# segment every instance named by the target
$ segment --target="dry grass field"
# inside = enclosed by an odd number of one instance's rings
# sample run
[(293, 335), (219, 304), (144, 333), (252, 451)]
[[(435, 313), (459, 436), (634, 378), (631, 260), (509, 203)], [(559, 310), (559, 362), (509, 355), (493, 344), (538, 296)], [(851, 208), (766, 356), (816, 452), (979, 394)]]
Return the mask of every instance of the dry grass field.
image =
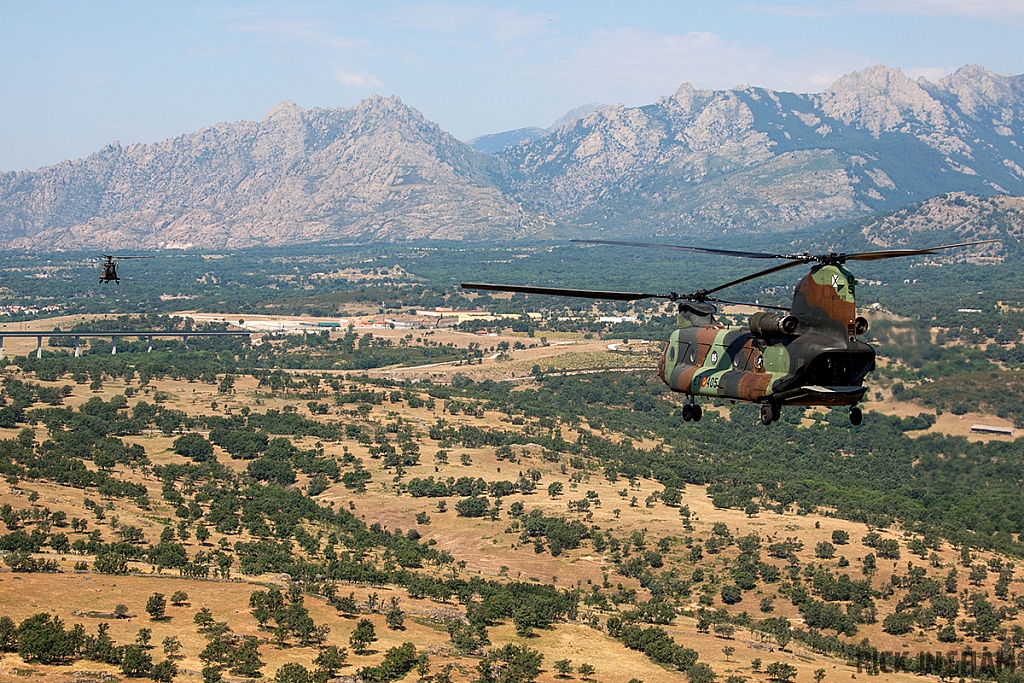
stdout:
[[(413, 498), (399, 490), (394, 474), (370, 456), (369, 445), (353, 439), (320, 443), (314, 438), (294, 439), (299, 448), (323, 447), (325, 455), (341, 461), (347, 452), (363, 461), (373, 478), (362, 493), (335, 482), (315, 498), (321, 505), (350, 510), (363, 521), (390, 529), (414, 530), (454, 556), (459, 565), (420, 569), (426, 574), (534, 582), (590, 592), (595, 585), (637, 590), (642, 600), (650, 597), (637, 580), (617, 574), (608, 554), (597, 552), (588, 544), (555, 557), (521, 541), (505, 512), (517, 501), (544, 514), (583, 520), (621, 539), (640, 533), (651, 546), (668, 537), (664, 568), (688, 577), (698, 565), (711, 577), (726, 577), (739, 553), (734, 539), (756, 533), (764, 545), (788, 539), (799, 541), (798, 566), (814, 563), (862, 579), (860, 559), (873, 551), (860, 540), (873, 530), (899, 543), (904, 553), (899, 561), (880, 560), (871, 585), (882, 592), (912, 564), (940, 582), (959, 561), (959, 552), (944, 542), (928, 563), (906, 552), (909, 535), (896, 528), (879, 530), (826, 515), (764, 511), (749, 517), (739, 510), (714, 508), (704, 486), (687, 486), (681, 502), (690, 509), (692, 529), (686, 529), (679, 508), (648, 500), (664, 487), (654, 480), (609, 481), (597, 470), (567, 470), (563, 464), (544, 460), (541, 447), (516, 448), (517, 462), (500, 461), (493, 447), (448, 449), (447, 463), (438, 459), (439, 445), (424, 434), (440, 417), (452, 424), (516, 430), (505, 415), (493, 412), (446, 414), (441, 400), (431, 408), (384, 402), (361, 412), (334, 405), (326, 415), (312, 415), (305, 402), (287, 394), (268, 396), (251, 376), (238, 377), (231, 395), (218, 394), (217, 385), (158, 379), (137, 390), (128, 407), (163, 393), (163, 405), (193, 416), (288, 409), (318, 421), (379, 425), (397, 421), (413, 426), (420, 464), (405, 468), (404, 477), (517, 479), (521, 472), (540, 471), (537, 493), (504, 497), (499, 519), (458, 517), (453, 508), (459, 498)], [(159, 574), (148, 563), (133, 562), (131, 575), (102, 575), (91, 568), (92, 557), (45, 550), (39, 557), (57, 560), (61, 573), (15, 573), (0, 567), (0, 614), (18, 622), (37, 612), (54, 612), (68, 625), (81, 622), (89, 634), (104, 620), (118, 644), (133, 642), (140, 627), (151, 628), (154, 660), (164, 659), (159, 643), (173, 635), (182, 641), (178, 680), (200, 681), (202, 639), (191, 617), (204, 606), (236, 634), (258, 636), (266, 680), (288, 661), (312, 667), (313, 647), (276, 647), (249, 612), (251, 591), (289, 584), (287, 576), (233, 574), (232, 579), (185, 579), (168, 569)], [(404, 631), (389, 630), (379, 610), (346, 617), (312, 594), (304, 599), (315, 622), (331, 627), (326, 643), (345, 647), (359, 617), (372, 620), (379, 638), (367, 655), (350, 654), (342, 676), (379, 663), (387, 649), (408, 641), (429, 653), (432, 672), (451, 662), (454, 681), (474, 679), (478, 657), (457, 654), (439, 618), (466, 612), (461, 603), (411, 599), (403, 588), (342, 584), (338, 590), (365, 605), (373, 593), (385, 601), (396, 596), (407, 616)], [(448, 381), (459, 372), (476, 379), (529, 381), (532, 369), (569, 374), (611, 368), (653, 373), (660, 345), (634, 341), (610, 350), (607, 342), (570, 336), (498, 356), (488, 353), (481, 364), (379, 369), (367, 373), (367, 377)], [(818, 654), (793, 640), (785, 649), (742, 627), (729, 638), (697, 631), (700, 587), (697, 583), (685, 612), (664, 628), (680, 644), (695, 649), (722, 681), (736, 675), (753, 682), (768, 681), (763, 667), (778, 660), (795, 666), (797, 683), (809, 683), (820, 668), (827, 683), (867, 676), (845, 661)], [(658, 665), (587, 623), (593, 616), (603, 623), (610, 614), (581, 605), (578, 618), (522, 639), (509, 622), (489, 629), (492, 644), (524, 644), (544, 654), (543, 683), (559, 681), (552, 663), (562, 659), (591, 664), (600, 683), (679, 681), (684, 674)], [(131, 469), (119, 464), (113, 471), (121, 479), (145, 485), (153, 502), (149, 511), (118, 498), (101, 521), (84, 504), (96, 493), (40, 481), (0, 484), (0, 503), (19, 509), (43, 507), (85, 520), (109, 539), (118, 524), (141, 527), (148, 543), (155, 543), (165, 525), (176, 520), (173, 508), (161, 495), (161, 483), (147, 467)], [(968, 639), (952, 645), (937, 642), (932, 631), (914, 630), (900, 637), (884, 633), (881, 620), (895, 608), (895, 601), (880, 599), (877, 623), (860, 625), (853, 643), (867, 637), (879, 650), (913, 653), (985, 648), (996, 645)], [(116, 667), (83, 660), (67, 666), (31, 665), (10, 653), (0, 657), (0, 681), (48, 680), (81, 681), (121, 675)], [(711, 607), (755, 618), (785, 616), (795, 628), (802, 624), (801, 612), (779, 591), (780, 583), (761, 583), (738, 603), (726, 607), (715, 590)], [(175, 436), (152, 430), (124, 439), (142, 446), (153, 466), (188, 461), (172, 451)], [(929, 430), (981, 440), (1006, 438), (970, 434), (971, 423), (1004, 424), (992, 415), (945, 415)], [(438, 329), (431, 339), (464, 347), (473, 341), (492, 348), (502, 341), (539, 343), (520, 334), (488, 337)], [(156, 591), (168, 595), (179, 590), (189, 593), (186, 606), (168, 606), (168, 620), (151, 621), (145, 611), (146, 599)], [(125, 391), (124, 382), (107, 381), (99, 392), (77, 384), (63, 404), (76, 409), (94, 396), (107, 400)], [(252, 539), (247, 532), (226, 536), (215, 532), (204, 545), (192, 538), (181, 542), (190, 554)], [(694, 562), (689, 549), (712, 538), (716, 524), (725, 525), (731, 544)], [(928, 411), (887, 396), (867, 408), (902, 417)], [(851, 540), (830, 559), (815, 558), (815, 545), (832, 539), (833, 531), (847, 531)], [(961, 567), (956, 592), (993, 591), (996, 571), (975, 586)], [(35, 339), (5, 340), (5, 355), (34, 351)], [(217, 446), (217, 460), (240, 474), (248, 465)], [(95, 618), (86, 613), (111, 611), (121, 603), (130, 609), (129, 619)], [(586, 495), (595, 502), (586, 514), (570, 510), (569, 503)], [(376, 389), (351, 373), (339, 373), (353, 389)], [(374, 329), (373, 334), (398, 339), (408, 331)], [(563, 495), (550, 497), (545, 490), (555, 482), (563, 484)], [(883, 680), (910, 680), (910, 674), (880, 673)], [(0, 429), (0, 439), (15, 439), (20, 429)], [(28, 328), (48, 329), (58, 321), (29, 323)], [(37, 443), (46, 439), (46, 428), (35, 425)], [(1019, 578), (1013, 580), (1010, 593), (1024, 594)], [(764, 557), (785, 573), (786, 560)], [(304, 489), (310, 477), (300, 474), (295, 486)], [(763, 599), (772, 599), (772, 612), (759, 609)], [(977, 552), (976, 561), (996, 560), (995, 556)], [(80, 561), (90, 565), (84, 572), (72, 569)], [(417, 523), (417, 514), (429, 516), (429, 523)], [(751, 666), (754, 659), (763, 661), (759, 672)], [(21, 376), (12, 365), (5, 376)]]

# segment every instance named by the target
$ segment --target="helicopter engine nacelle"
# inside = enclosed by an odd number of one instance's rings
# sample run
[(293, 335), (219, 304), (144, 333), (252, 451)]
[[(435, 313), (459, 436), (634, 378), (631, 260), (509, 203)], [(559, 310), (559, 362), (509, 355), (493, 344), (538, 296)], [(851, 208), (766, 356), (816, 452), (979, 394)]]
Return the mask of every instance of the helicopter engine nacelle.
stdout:
[(757, 312), (750, 319), (749, 325), (751, 333), (755, 336), (762, 338), (776, 337), (795, 334), (799, 325), (798, 319), (791, 315), (781, 315), (771, 312)]

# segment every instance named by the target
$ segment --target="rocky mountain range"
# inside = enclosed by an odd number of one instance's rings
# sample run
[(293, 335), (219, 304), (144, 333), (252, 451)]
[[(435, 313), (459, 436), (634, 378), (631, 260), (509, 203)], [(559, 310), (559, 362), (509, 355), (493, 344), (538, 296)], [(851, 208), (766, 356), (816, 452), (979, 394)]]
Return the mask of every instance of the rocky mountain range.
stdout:
[(446, 133), (397, 99), (373, 96), (352, 109), (303, 109), (288, 101), (276, 106), (259, 122), (224, 123), (155, 144), (111, 145), (84, 159), (65, 162), (33, 172), (0, 174), (0, 241), (6, 248), (143, 249), (191, 246), (213, 248), (339, 240), (508, 238), (541, 228), (525, 224), (518, 205), (495, 186), (497, 163)]
[(207, 248), (323, 241), (510, 239), (525, 235), (571, 233), (598, 236), (707, 236), (826, 225), (898, 207), (951, 191), (980, 195), (1024, 195), (1024, 76), (1001, 76), (971, 65), (937, 82), (910, 79), (899, 70), (876, 66), (842, 77), (820, 94), (797, 94), (752, 87), (713, 92), (683, 84), (676, 93), (644, 107), (602, 106), (513, 144), (493, 138), (496, 154), (485, 154), (455, 139), (396, 98), (371, 97), (352, 109), (302, 109), (289, 102), (278, 105), (259, 122), (224, 123), (155, 144), (111, 145), (88, 157), (29, 172), (0, 174), (0, 248), (85, 249), (117, 250), (191, 245)]
[(935, 83), (911, 79), (898, 70), (877, 66), (845, 76), (819, 95), (800, 95), (752, 87), (723, 91), (698, 90), (685, 83), (674, 95), (642, 108), (613, 107), (601, 109), (547, 136), (507, 149), (497, 155), (504, 165), (504, 189), (530, 204), (601, 231), (630, 234), (671, 235), (793, 229), (834, 222), (902, 205), (947, 191), (1024, 194), (1024, 77), (1004, 77), (970, 65)]

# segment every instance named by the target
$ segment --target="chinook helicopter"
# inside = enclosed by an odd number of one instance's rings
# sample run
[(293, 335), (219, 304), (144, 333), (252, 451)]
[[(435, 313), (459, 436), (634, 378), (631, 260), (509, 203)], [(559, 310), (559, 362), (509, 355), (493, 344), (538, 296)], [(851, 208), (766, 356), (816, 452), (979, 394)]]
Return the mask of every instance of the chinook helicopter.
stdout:
[[(708, 289), (701, 289), (689, 294), (659, 294), (569, 289), (462, 282), (462, 289), (521, 293), (625, 301), (664, 299), (678, 304), (677, 329), (672, 332), (659, 363), (658, 374), (671, 390), (690, 396), (682, 411), (683, 420), (699, 422), (703, 414), (696, 397), (716, 398), (760, 404), (760, 422), (767, 426), (780, 418), (782, 406), (848, 406), (851, 424), (860, 425), (863, 415), (857, 404), (868, 390), (863, 380), (875, 367), (875, 348), (860, 339), (868, 330), (868, 320), (857, 315), (855, 297), (856, 279), (844, 266), (848, 261), (866, 261), (934, 254), (942, 250), (999, 242), (988, 240), (917, 249), (895, 249), (856, 253), (798, 254), (771, 254), (674, 245), (598, 240), (571, 240), (580, 243), (666, 249), (756, 259), (782, 260), (780, 264)], [(795, 286), (792, 305), (788, 308), (731, 301), (712, 296), (721, 290), (802, 264), (811, 264), (810, 272)], [(772, 310), (754, 313), (747, 326), (727, 327), (715, 322), (716, 303), (753, 306)]]
[(122, 256), (102, 255), (105, 261), (102, 265), (102, 271), (99, 279), (100, 283), (104, 283), (112, 281), (119, 285), (120, 280), (116, 268), (118, 261), (128, 259), (135, 259), (154, 258), (154, 256)]

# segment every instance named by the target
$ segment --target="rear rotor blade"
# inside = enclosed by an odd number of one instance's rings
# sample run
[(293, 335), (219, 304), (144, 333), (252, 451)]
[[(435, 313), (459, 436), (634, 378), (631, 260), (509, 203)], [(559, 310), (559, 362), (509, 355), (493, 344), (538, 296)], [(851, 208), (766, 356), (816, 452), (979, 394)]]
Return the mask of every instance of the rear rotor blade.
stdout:
[(746, 258), (763, 259), (785, 259), (802, 258), (802, 255), (786, 255), (716, 249), (675, 245), (607, 240), (579, 239), (574, 239), (570, 242), (579, 243), (598, 244), (650, 248), (666, 249), (690, 252), (714, 254)]
[(668, 295), (658, 294), (567, 289), (480, 283), (461, 283), (461, 288), (468, 290), (479, 290), (560, 296), (627, 301), (654, 298), (675, 300), (679, 297), (674, 293)]
[(979, 241), (939, 246), (929, 248), (913, 249), (884, 250), (843, 255), (843, 260), (864, 261), (868, 261), (911, 256), (932, 254), (940, 250), (965, 247), (984, 244), (997, 243), (1001, 241), (997, 239)]

